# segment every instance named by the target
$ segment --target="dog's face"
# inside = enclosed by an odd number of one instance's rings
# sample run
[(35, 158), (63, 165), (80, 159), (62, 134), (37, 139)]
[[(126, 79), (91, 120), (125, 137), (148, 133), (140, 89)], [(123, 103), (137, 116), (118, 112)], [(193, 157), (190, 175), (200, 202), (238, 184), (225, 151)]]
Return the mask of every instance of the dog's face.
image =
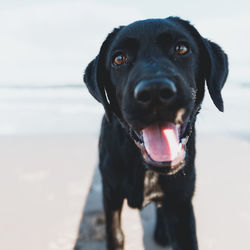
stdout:
[(223, 111), (223, 103), (220, 92), (227, 77), (227, 57), (219, 46), (201, 37), (197, 30), (187, 22), (173, 17), (165, 19), (156, 19), (139, 21), (113, 31), (107, 38), (103, 44), (99, 55), (89, 65), (85, 74), (85, 81), (89, 90), (95, 98), (103, 104), (106, 112), (107, 119), (111, 120), (113, 112), (125, 126), (129, 129), (137, 145), (141, 150), (145, 162), (155, 170), (171, 174), (176, 173), (185, 163), (185, 145), (190, 131), (203, 98), (205, 81), (207, 81), (209, 92), (215, 104), (219, 110)]

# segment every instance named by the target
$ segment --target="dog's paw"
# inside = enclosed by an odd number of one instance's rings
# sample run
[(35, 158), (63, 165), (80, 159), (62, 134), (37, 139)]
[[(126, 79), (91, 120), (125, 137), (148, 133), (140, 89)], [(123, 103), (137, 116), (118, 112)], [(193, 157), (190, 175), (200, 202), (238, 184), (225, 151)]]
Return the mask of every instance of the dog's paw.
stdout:
[(112, 236), (110, 237), (108, 237), (107, 246), (107, 250), (124, 250), (124, 235), (121, 229), (116, 228), (113, 232)]

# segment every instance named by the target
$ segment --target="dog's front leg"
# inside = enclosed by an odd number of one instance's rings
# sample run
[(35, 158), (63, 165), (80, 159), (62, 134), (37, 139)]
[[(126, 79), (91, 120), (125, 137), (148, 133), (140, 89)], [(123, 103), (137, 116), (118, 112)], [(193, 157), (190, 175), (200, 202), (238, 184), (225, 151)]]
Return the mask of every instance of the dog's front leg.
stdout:
[(191, 201), (182, 202), (168, 202), (165, 209), (166, 215), (166, 219), (168, 226), (169, 231), (174, 250), (198, 250), (198, 246), (197, 242), (196, 233), (195, 219), (193, 211), (193, 207)]
[(109, 194), (108, 196), (106, 191), (105, 193), (106, 188), (104, 183), (103, 190), (103, 195), (104, 209), (106, 221), (106, 234), (107, 246), (107, 250), (123, 250), (124, 242), (124, 235), (121, 228), (121, 213), (122, 209), (123, 199), (118, 193), (119, 192), (109, 190)]

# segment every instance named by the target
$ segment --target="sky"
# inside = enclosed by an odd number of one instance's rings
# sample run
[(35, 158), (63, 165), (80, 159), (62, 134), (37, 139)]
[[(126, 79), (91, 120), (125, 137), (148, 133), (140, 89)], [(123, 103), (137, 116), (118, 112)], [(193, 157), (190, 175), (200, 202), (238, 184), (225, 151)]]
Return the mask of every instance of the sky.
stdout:
[(0, 0), (0, 86), (22, 86), (82, 84), (82, 75), (87, 63), (96, 56), (103, 41), (108, 33), (114, 28), (140, 19), (153, 18), (163, 18), (171, 15), (178, 16), (191, 21), (203, 36), (219, 44), (229, 56), (230, 70), (229, 79), (233, 82), (246, 83), (250, 82), (249, 68), (250, 64), (250, 52), (248, 48), (250, 43), (250, 1), (199, 1), (195, 0), (187, 1), (182, 0), (178, 1), (159, 0), (151, 1), (119, 0), (121, 1), (109, 0), (104, 1), (98, 0), (42, 0), (4, 0)]

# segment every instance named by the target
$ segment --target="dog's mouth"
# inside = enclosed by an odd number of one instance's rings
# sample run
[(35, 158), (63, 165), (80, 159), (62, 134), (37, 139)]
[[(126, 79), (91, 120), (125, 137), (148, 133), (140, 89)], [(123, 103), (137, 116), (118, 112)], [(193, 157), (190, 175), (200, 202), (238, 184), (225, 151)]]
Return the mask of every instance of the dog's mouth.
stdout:
[(186, 150), (185, 150), (188, 137), (181, 138), (181, 125), (168, 122), (157, 122), (145, 128), (138, 132), (134, 131), (136, 138), (134, 140), (136, 144), (140, 149), (145, 162), (147, 163), (148, 168), (152, 169), (159, 172), (169, 174), (169, 175), (174, 174), (184, 167), (185, 161)]

